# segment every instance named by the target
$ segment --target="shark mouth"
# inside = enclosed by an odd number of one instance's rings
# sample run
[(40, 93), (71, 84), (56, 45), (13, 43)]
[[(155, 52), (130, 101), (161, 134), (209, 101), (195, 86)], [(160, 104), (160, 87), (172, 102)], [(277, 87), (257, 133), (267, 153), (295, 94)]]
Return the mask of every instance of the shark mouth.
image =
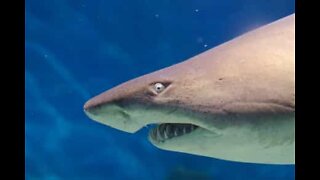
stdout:
[(163, 142), (169, 139), (187, 134), (191, 133), (193, 131), (198, 128), (198, 126), (191, 124), (185, 124), (169, 123), (165, 123), (159, 125), (155, 128), (150, 131), (149, 133), (149, 137), (154, 141), (159, 142)]

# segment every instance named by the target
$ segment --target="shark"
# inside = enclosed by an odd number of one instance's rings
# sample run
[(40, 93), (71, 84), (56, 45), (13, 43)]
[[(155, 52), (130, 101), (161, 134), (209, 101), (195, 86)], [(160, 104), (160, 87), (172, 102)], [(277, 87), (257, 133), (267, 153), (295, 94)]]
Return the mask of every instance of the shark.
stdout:
[(133, 79), (116, 86), (88, 100), (84, 105), (84, 113), (93, 120), (113, 128), (129, 133), (133, 133), (150, 124), (155, 126), (148, 132), (148, 139), (155, 147), (165, 150), (203, 156), (230, 161), (264, 164), (295, 164), (295, 27), (295, 14), (291, 14), (256, 29), (252, 30), (226, 42), (179, 63)]

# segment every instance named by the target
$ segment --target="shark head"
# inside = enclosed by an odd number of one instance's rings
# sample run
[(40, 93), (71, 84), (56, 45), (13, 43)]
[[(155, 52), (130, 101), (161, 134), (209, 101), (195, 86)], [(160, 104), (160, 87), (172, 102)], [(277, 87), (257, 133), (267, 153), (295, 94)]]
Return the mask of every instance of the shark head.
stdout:
[(87, 101), (84, 106), (85, 113), (92, 119), (112, 127), (126, 132), (133, 133), (149, 124), (159, 124), (158, 127), (150, 132), (149, 137), (152, 142), (158, 142), (165, 143), (176, 138), (183, 140), (183, 135), (190, 134), (200, 127), (201, 122), (197, 116), (201, 116), (205, 111), (197, 113), (195, 108), (200, 108), (201, 104), (190, 104), (191, 100), (195, 102), (200, 98), (207, 98), (199, 94), (194, 96), (198, 92), (202, 92), (201, 89), (205, 86), (203, 81), (196, 80), (199, 73), (194, 72), (186, 75), (184, 71), (195, 71), (182, 64), (181, 68), (177, 68), (180, 64), (134, 79), (119, 85)]
[[(151, 129), (148, 135), (149, 141), (159, 148), (183, 152), (188, 152), (190, 148), (199, 152), (202, 148), (206, 149), (203, 145), (199, 147), (199, 143), (203, 142), (207, 139), (212, 142), (212, 138), (218, 136), (218, 131), (214, 124), (214, 117), (218, 117), (225, 113), (218, 108), (215, 109), (211, 108), (209, 112), (207, 107), (200, 103), (209, 96), (203, 92), (208, 84), (202, 77), (203, 75), (184, 63), (182, 63), (161, 70), (129, 81), (119, 85), (87, 101), (84, 106), (84, 111), (91, 119), (125, 132), (133, 133), (150, 124), (157, 124), (155, 128)], [(211, 146), (209, 142), (207, 146)]]
[(274, 23), (200, 54), (186, 61), (134, 79), (119, 85), (96, 96), (85, 103), (84, 110), (88, 117), (113, 128), (126, 132), (133, 133), (150, 124), (158, 125), (149, 131), (148, 138), (152, 144), (162, 149), (199, 155), (235, 161), (259, 163), (288, 164), (294, 163), (294, 33), (293, 29), (294, 23), (294, 14)]

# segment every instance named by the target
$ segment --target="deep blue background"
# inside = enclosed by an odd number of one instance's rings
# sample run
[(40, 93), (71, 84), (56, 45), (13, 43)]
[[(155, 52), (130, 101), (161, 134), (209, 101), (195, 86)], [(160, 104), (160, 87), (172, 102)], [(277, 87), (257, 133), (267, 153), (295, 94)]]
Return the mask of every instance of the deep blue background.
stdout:
[(147, 140), (147, 128), (135, 134), (129, 134), (102, 125), (88, 119), (82, 111), (83, 104), (88, 98), (129, 79), (148, 73), (184, 60), (230, 39), (249, 30), (293, 13), (295, 6), (294, 0), (162, 0), (155, 1), (147, 0), (26, 0), (26, 112), (26, 179), (151, 179), (155, 180), (170, 179), (186, 179), (186, 175), (192, 179), (294, 179), (294, 166), (259, 165), (230, 162), (186, 154), (160, 150), (151, 145)]

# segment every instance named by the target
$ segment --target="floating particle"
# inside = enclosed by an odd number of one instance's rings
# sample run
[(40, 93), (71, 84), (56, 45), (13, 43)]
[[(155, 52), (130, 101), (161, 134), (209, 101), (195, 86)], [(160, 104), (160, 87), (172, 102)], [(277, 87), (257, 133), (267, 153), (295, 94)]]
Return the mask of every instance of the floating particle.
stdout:
[(203, 43), (203, 38), (201, 37), (199, 37), (196, 39), (197, 43)]

